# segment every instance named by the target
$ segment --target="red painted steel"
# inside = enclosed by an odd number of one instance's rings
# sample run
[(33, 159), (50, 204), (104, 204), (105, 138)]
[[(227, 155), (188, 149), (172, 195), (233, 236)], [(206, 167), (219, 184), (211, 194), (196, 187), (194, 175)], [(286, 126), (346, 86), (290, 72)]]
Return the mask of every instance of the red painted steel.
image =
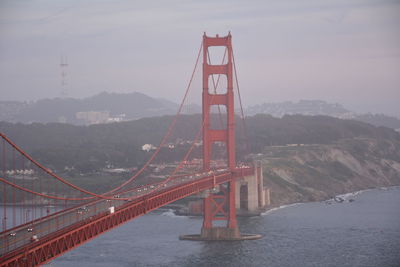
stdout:
[[(57, 224), (56, 229), (41, 236), (39, 240), (35, 240), (30, 243), (29, 239), (19, 239), (25, 241), (17, 248), (13, 247), (0, 258), (0, 266), (33, 266), (45, 263), (107, 231), (128, 221), (167, 204), (195, 193), (220, 186), (220, 194), (211, 194), (205, 198), (203, 228), (212, 228), (214, 220), (222, 220), (227, 221), (227, 228), (237, 229), (237, 225), (235, 205), (235, 179), (253, 174), (253, 168), (236, 168), (235, 149), (235, 136), (233, 74), (234, 61), (232, 52), (231, 33), (224, 37), (209, 37), (204, 34), (202, 46), (203, 52), (203, 122), (202, 127), (196, 136), (196, 140), (203, 133), (203, 170), (209, 173), (194, 180), (164, 187), (166, 183), (174, 179), (173, 175), (142, 196), (133, 198), (125, 198), (115, 197), (107, 194), (114, 192), (133, 180), (139, 174), (136, 174), (116, 188), (104, 194), (100, 195), (90, 192), (69, 183), (37, 162), (8, 139), (4, 134), (0, 133), (3, 143), (3, 154), (5, 153), (5, 142), (9, 143), (13, 149), (13, 154), (16, 150), (25, 158), (49, 175), (63, 183), (92, 197), (71, 198), (61, 197), (57, 194), (58, 184), (54, 184), (55, 196), (46, 195), (17, 185), (2, 178), (4, 199), (7, 195), (6, 186), (11, 186), (13, 202), (15, 203), (15, 190), (17, 189), (55, 201), (60, 200), (65, 200), (65, 210), (37, 219), (22, 225), (25, 226), (36, 221), (45, 221), (52, 225)], [(59, 229), (59, 215), (77, 207), (66, 208), (66, 200), (91, 200), (90, 203), (97, 202), (107, 203), (105, 199), (121, 201), (125, 199), (126, 203), (116, 207), (115, 213), (103, 211), (90, 217), (81, 217), (79, 221), (72, 221), (64, 227), (64, 220), (65, 216), (61, 216), (61, 225)], [(219, 174), (209, 172), (212, 152), (212, 146), (213, 142), (225, 142), (227, 151), (227, 164), (230, 170)], [(225, 128), (218, 130), (210, 128), (210, 111), (212, 105), (226, 105), (227, 117)], [(214, 93), (210, 95), (208, 85), (210, 76), (215, 74), (227, 76), (227, 89), (225, 94), (218, 94), (216, 90), (219, 79), (218, 75), (217, 86), (213, 79)], [(211, 65), (210, 56), (207, 49), (212, 46), (222, 46), (226, 47), (224, 58), (221, 65)], [(175, 118), (168, 130), (165, 138), (170, 135), (183, 105), (183, 101)], [(194, 146), (193, 144), (185, 157), (173, 173), (175, 174), (183, 165)], [(196, 67), (195, 67), (185, 94), (185, 101)], [(7, 156), (3, 155), (3, 176), (5, 179), (5, 160)], [(13, 229), (7, 229), (7, 233), (22, 226), (15, 226), (15, 219), (13, 219)], [(15, 172), (15, 155), (13, 155), (12, 165)], [(42, 186), (40, 181), (38, 190), (42, 193)], [(157, 153), (154, 153), (149, 162), (153, 159)], [(226, 53), (228, 61), (224, 64)], [(33, 197), (31, 206), (35, 205)], [(76, 214), (77, 219), (80, 214)], [(4, 219), (6, 215), (4, 210)], [(165, 142), (164, 138), (161, 143)]]
[[(217, 141), (225, 142), (228, 156), (228, 166), (232, 169), (236, 167), (235, 154), (235, 132), (234, 109), (233, 80), (232, 48), (231, 39), (231, 35), (230, 33), (225, 37), (209, 37), (204, 34), (203, 37), (203, 88), (202, 99), (203, 133), (203, 168), (206, 172), (210, 169), (210, 165), (212, 150), (212, 144)], [(225, 130), (212, 130), (210, 123), (210, 110), (212, 105), (225, 105), (227, 112), (227, 124)], [(227, 89), (225, 94), (209, 94), (209, 77), (214, 74), (222, 74), (227, 76)], [(226, 47), (227, 53), (227, 64), (219, 65), (212, 65), (208, 64), (209, 52), (208, 48), (212, 46), (222, 46)]]
[[(233, 80), (232, 47), (232, 37), (230, 33), (224, 37), (209, 37), (203, 34), (203, 92), (202, 96), (203, 128), (203, 170), (207, 172), (210, 168), (210, 164), (212, 152), (212, 144), (215, 142), (225, 142), (228, 156), (228, 167), (232, 170), (236, 168), (235, 151), (235, 129), (234, 106)], [(230, 181), (228, 185), (228, 190), (223, 194), (228, 204), (228, 211), (225, 216), (221, 216), (221, 206), (216, 202), (221, 196), (210, 193), (210, 195), (204, 199), (204, 217), (203, 228), (213, 228), (213, 221), (224, 219), (226, 220), (229, 228), (237, 228), (236, 212), (235, 205), (235, 181)], [(211, 129), (210, 120), (211, 105), (225, 105), (227, 113), (227, 124), (225, 129), (219, 130)], [(209, 94), (209, 81), (210, 75), (221, 74), (226, 75), (227, 81), (227, 89), (225, 94)], [(227, 63), (222, 65), (210, 65), (207, 61), (210, 57), (208, 48), (212, 46), (222, 46), (226, 47), (227, 55)]]
[(253, 173), (253, 168), (243, 168), (216, 175), (212, 175), (200, 178), (197, 180), (177, 185), (158, 192), (154, 192), (127, 203), (117, 209), (115, 213), (111, 214), (106, 212), (82, 221), (53, 233), (36, 242), (24, 246), (0, 258), (1, 267), (28, 266), (34, 266), (43, 264), (100, 235), (124, 223), (165, 205), (188, 196), (213, 187)]

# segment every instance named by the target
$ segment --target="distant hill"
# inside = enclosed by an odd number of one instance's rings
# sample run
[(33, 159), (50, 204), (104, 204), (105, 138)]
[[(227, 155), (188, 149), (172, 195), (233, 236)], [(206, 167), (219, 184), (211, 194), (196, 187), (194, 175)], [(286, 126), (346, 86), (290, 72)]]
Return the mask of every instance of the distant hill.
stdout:
[(347, 120), (326, 116), (285, 115), (281, 118), (277, 118), (270, 115), (262, 114), (247, 118), (246, 123), (248, 131), (248, 137), (251, 142), (253, 152), (257, 152), (262, 151), (263, 147), (268, 146), (273, 146), (289, 144), (331, 144), (341, 139), (348, 138), (365, 137), (377, 139), (384, 139), (400, 141), (400, 134), (392, 129), (381, 127), (376, 127), (370, 124), (354, 120)]
[[(281, 119), (264, 113), (246, 118), (248, 145), (246, 149), (239, 118), (237, 118), (237, 161), (258, 159), (263, 165), (264, 182), (271, 190), (271, 201), (274, 206), (298, 202), (324, 200), (340, 194), (374, 187), (400, 185), (400, 133), (385, 127), (380, 127), (354, 120), (345, 120), (327, 116), (284, 115)], [(74, 178), (77, 183), (92, 191), (109, 188), (118, 184), (122, 180), (108, 179), (99, 175), (99, 171), (107, 166), (127, 168), (140, 167), (150, 156), (152, 152), (143, 151), (142, 146), (146, 144), (158, 145), (174, 116), (163, 116), (139, 119), (133, 121), (85, 126), (56, 123), (15, 124), (6, 122), (0, 122), (0, 132), (4, 133), (38, 161), (47, 167), (65, 176)], [(167, 146), (163, 147), (154, 163), (180, 161), (189, 148), (190, 144), (200, 127), (201, 114), (181, 115)], [(201, 158), (201, 146), (193, 150), (193, 157)], [(219, 122), (219, 116), (212, 116), (212, 123)], [(96, 183), (91, 179), (81, 179), (85, 176), (96, 178)]]
[(281, 117), (285, 115), (292, 115), (296, 114), (309, 115), (323, 115), (337, 117), (341, 117), (347, 114), (352, 113), (339, 104), (334, 104), (328, 103), (324, 101), (318, 100), (301, 100), (298, 102), (294, 102), (288, 101), (277, 103), (265, 103), (251, 106), (246, 109), (246, 114), (250, 115), (250, 116), (258, 114), (269, 114), (275, 117)]
[[(4, 101), (0, 101), (0, 121), (28, 123), (38, 122), (43, 123), (59, 122), (77, 125), (86, 125), (108, 123), (113, 122), (134, 120), (142, 118), (175, 114), (178, 108), (178, 104), (161, 98), (153, 98), (141, 93), (108, 93), (104, 92), (84, 99), (65, 98), (45, 99), (32, 102)], [(400, 130), (400, 119), (382, 114), (357, 114), (348, 110), (339, 104), (334, 104), (318, 100), (302, 100), (298, 102), (265, 103), (248, 107), (245, 111), (246, 116), (253, 116), (257, 114), (268, 114), (274, 117), (280, 118), (286, 115), (294, 115), (299, 114), (313, 116), (329, 116), (344, 119), (352, 119), (362, 121), (377, 126), (382, 126)], [(192, 103), (183, 108), (182, 113), (187, 114), (192, 114), (201, 113), (201, 106)], [(236, 113), (240, 113), (237, 109)]]
[(345, 108), (341, 105), (336, 103), (334, 104), (319, 100), (301, 100), (297, 102), (293, 102), (289, 101), (277, 103), (265, 103), (251, 106), (246, 109), (246, 114), (251, 116), (258, 114), (268, 114), (275, 117), (282, 117), (285, 115), (293, 115), (297, 114), (314, 116), (321, 115), (345, 119), (352, 119), (364, 122), (377, 126), (382, 126), (400, 130), (400, 119), (382, 114), (358, 114)]
[[(79, 169), (102, 168), (109, 163), (118, 167), (133, 167), (141, 164), (148, 155), (141, 149), (144, 144), (158, 145), (173, 118), (171, 115), (161, 117), (144, 118), (134, 121), (86, 126), (78, 126), (56, 123), (43, 124), (35, 123), (26, 125), (0, 122), (0, 130), (37, 159), (55, 169), (62, 169), (66, 166), (73, 166)], [(245, 141), (240, 127), (241, 123), (237, 118), (237, 154), (239, 158), (248, 153), (262, 153), (265, 146), (280, 146), (290, 144), (330, 144), (345, 138), (369, 138), (391, 142), (400, 142), (400, 134), (391, 129), (382, 127), (379, 128), (362, 122), (351, 120), (345, 120), (324, 116), (289, 115), (279, 118), (261, 114), (253, 117), (248, 117), (246, 121), (248, 141), (248, 146), (246, 150)], [(179, 144), (183, 140), (192, 140), (199, 130), (201, 117), (198, 113), (194, 115), (182, 115), (178, 121), (174, 132), (168, 142)], [(188, 146), (184, 141), (185, 145), (177, 146), (174, 150), (162, 152), (160, 160), (172, 161), (181, 159)], [(194, 152), (199, 154), (200, 150)]]
[(400, 121), (398, 118), (389, 116), (382, 114), (371, 114), (370, 113), (366, 114), (356, 115), (354, 119), (364, 122), (369, 123), (376, 126), (382, 126), (395, 129), (400, 132)]
[[(277, 146), (265, 147), (264, 151), (257, 158), (262, 161), (265, 185), (270, 188), (272, 204), (278, 206), (285, 204), (332, 199), (335, 195), (373, 188), (400, 185), (400, 142), (393, 140), (357, 137), (349, 139), (342, 139), (332, 144), (309, 145), (299, 146)], [(336, 203), (332, 200), (325, 203), (330, 204)]]
[(62, 122), (74, 124), (82, 124), (101, 123), (111, 121), (140, 119), (138, 118), (171, 114), (175, 113), (178, 105), (165, 99), (156, 99), (141, 93), (128, 93), (124, 94), (118, 93), (108, 93), (104, 92), (97, 95), (83, 99), (65, 98), (45, 99), (32, 102), (0, 101), (0, 121), (19, 122), (26, 123), (39, 122), (43, 123), (54, 122)]

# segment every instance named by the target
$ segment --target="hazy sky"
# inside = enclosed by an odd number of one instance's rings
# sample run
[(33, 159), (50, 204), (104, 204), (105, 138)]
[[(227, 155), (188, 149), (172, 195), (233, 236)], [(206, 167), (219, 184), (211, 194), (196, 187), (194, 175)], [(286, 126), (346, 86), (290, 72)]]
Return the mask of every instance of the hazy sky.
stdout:
[[(0, 0), (0, 100), (33, 100), (41, 98), (60, 96), (61, 86), (60, 55), (68, 56), (67, 78), (68, 97), (86, 97), (103, 91), (116, 92), (139, 92), (179, 102), (189, 79), (204, 30), (210, 35), (232, 33), (242, 95), (245, 106), (265, 102), (296, 101), (300, 99), (316, 99), (341, 103), (351, 110), (360, 111), (382, 112), (400, 117), (400, 1), (370, 0), (358, 0), (235, 1), (100, 1), (46, 0), (30, 1)], [(201, 90), (201, 83), (197, 80), (197, 90)]]

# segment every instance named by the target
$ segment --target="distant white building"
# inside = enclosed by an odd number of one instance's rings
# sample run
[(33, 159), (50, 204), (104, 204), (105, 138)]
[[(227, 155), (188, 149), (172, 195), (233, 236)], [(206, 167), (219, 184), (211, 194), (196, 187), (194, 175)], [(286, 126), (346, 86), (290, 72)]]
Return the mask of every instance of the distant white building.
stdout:
[(126, 168), (114, 168), (110, 169), (103, 169), (104, 172), (111, 173), (115, 174), (128, 173), (130, 170)]
[(119, 114), (112, 117), (109, 111), (83, 111), (81, 112), (77, 112), (75, 115), (76, 119), (83, 120), (86, 125), (97, 124), (110, 123), (126, 121), (126, 114)]
[(82, 120), (86, 123), (84, 124), (95, 124), (106, 123), (109, 121), (110, 115), (108, 111), (87, 111), (83, 112), (77, 112), (75, 115), (77, 119)]
[(145, 151), (149, 152), (150, 150), (154, 150), (157, 148), (151, 144), (145, 144), (142, 146), (142, 150)]
[(109, 117), (107, 122), (110, 123), (115, 122), (119, 122), (126, 121), (126, 114), (121, 114), (117, 115), (113, 117)]

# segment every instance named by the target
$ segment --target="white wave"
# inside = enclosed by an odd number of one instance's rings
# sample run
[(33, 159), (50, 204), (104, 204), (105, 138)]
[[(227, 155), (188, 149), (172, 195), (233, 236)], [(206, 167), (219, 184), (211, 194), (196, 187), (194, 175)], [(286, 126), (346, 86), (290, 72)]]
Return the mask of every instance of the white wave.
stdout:
[(264, 216), (274, 212), (281, 209), (289, 207), (297, 206), (301, 204), (304, 204), (302, 203), (292, 203), (294, 204), (290, 204), (284, 205), (270, 209), (262, 213), (261, 212), (261, 216)]
[(175, 214), (173, 209), (168, 209), (168, 210), (160, 214), (162, 215), (160, 216), (164, 216), (178, 218), (185, 218), (185, 216), (179, 216)]
[(347, 199), (352, 198), (360, 194), (371, 190), (372, 189), (367, 189), (365, 190), (361, 190), (349, 193), (339, 195), (335, 196), (341, 198), (344, 200), (349, 200)]

